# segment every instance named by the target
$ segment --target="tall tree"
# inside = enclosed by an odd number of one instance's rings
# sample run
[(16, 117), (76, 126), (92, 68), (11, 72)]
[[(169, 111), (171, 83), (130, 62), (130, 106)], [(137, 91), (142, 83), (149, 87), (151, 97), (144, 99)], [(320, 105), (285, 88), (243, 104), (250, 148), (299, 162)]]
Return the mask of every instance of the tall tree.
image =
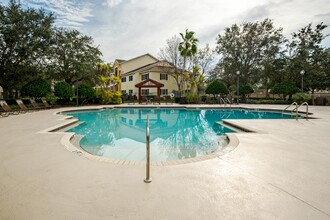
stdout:
[(166, 68), (168, 74), (174, 78), (177, 84), (178, 90), (179, 91), (181, 91), (183, 80), (182, 82), (183, 73), (182, 75), (183, 63), (183, 58), (178, 50), (181, 39), (176, 35), (174, 35), (174, 36), (166, 40), (166, 45), (165, 47), (160, 49), (160, 51), (158, 55), (160, 59), (168, 62), (172, 65), (174, 66), (174, 71), (169, 68)]
[(183, 70), (185, 70), (187, 61), (187, 59), (192, 57), (193, 56), (197, 53), (197, 47), (198, 39), (194, 37), (195, 32), (191, 31), (187, 31), (189, 30), (187, 28), (185, 34), (181, 33), (180, 34), (181, 38), (182, 41), (180, 42), (178, 47), (180, 54), (183, 58)]
[(260, 79), (264, 77), (261, 70), (263, 65), (269, 58), (278, 56), (282, 44), (284, 40), (282, 33), (282, 28), (275, 28), (271, 19), (266, 19), (260, 22), (248, 22), (239, 26), (235, 24), (230, 27), (225, 29), (225, 33), (222, 35), (218, 34), (216, 51), (223, 58), (219, 61), (225, 63), (224, 68), (224, 74), (229, 74), (233, 76), (238, 69), (240, 72), (240, 78), (243, 84), (254, 84), (260, 81)]
[(54, 22), (54, 17), (52, 13), (48, 13), (42, 9), (37, 10), (32, 8), (24, 9), (18, 4), (11, 0), (7, 7), (0, 5), (0, 84), (3, 88), (5, 98), (8, 97), (10, 91), (14, 90), (19, 90), (25, 83), (33, 78), (36, 78), (36, 74), (41, 71), (41, 70), (48, 61), (47, 56), (49, 49), (52, 44), (51, 35), (52, 37), (52, 26)]
[(91, 37), (84, 35), (80, 33), (76, 30), (67, 30), (61, 28), (56, 31), (55, 36), (55, 46), (53, 47), (53, 51), (51, 59), (51, 65), (50, 65), (52, 73), (54, 79), (62, 80), (63, 79), (68, 83), (72, 85), (76, 82), (81, 80), (88, 81), (95, 84), (97, 80), (97, 63), (101, 63), (101, 53), (99, 49), (93, 45), (93, 41)]
[(193, 66), (198, 66), (202, 75), (207, 75), (210, 69), (210, 67), (215, 57), (215, 53), (209, 46), (209, 44), (205, 44), (207, 45), (203, 48), (199, 49), (193, 58)]
[(316, 25), (314, 30), (311, 23), (306, 26), (300, 29), (292, 34), (293, 38), (289, 45), (292, 52), (292, 55), (289, 70), (293, 78), (290, 80), (296, 81), (296, 84), (300, 85), (300, 71), (303, 70), (305, 71), (304, 79), (304, 83), (305, 87), (312, 91), (313, 94), (316, 89), (322, 89), (328, 86), (325, 84), (327, 76), (327, 53), (326, 49), (322, 47), (321, 42), (329, 35), (325, 35), (322, 33), (328, 26), (322, 23)]
[[(194, 56), (197, 52), (197, 47), (198, 39), (194, 37), (195, 32), (191, 31), (187, 31), (189, 30), (187, 28), (185, 34), (181, 33), (180, 34), (182, 40), (179, 44), (179, 46), (178, 48), (180, 53), (183, 58), (183, 64), (182, 73), (186, 71), (186, 67), (187, 59), (188, 59)], [(184, 77), (180, 80), (183, 82), (184, 81)], [(181, 94), (180, 95), (181, 97)]]

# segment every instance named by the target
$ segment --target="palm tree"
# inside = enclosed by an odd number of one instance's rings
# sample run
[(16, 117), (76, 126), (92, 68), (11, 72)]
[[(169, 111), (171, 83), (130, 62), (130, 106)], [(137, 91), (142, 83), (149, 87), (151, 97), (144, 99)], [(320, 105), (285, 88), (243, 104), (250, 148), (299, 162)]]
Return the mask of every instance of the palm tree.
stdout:
[[(182, 73), (185, 71), (187, 58), (190, 58), (197, 53), (197, 47), (198, 39), (194, 37), (195, 32), (191, 31), (187, 31), (189, 30), (187, 28), (185, 34), (181, 33), (180, 34), (183, 41), (179, 43), (178, 49), (180, 53), (184, 60), (183, 61), (183, 66)], [(181, 91), (179, 92), (181, 93)], [(181, 96), (181, 94), (179, 95)], [(183, 81), (183, 78), (182, 79)]]

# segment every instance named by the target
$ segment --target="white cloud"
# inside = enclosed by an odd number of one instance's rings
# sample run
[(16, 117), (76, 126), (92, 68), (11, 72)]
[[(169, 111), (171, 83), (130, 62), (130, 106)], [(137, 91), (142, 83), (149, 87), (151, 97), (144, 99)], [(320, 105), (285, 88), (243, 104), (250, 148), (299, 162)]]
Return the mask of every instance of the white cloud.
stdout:
[(69, 1), (63, 0), (20, 0), (24, 7), (25, 6), (38, 8), (42, 7), (54, 13), (57, 19), (57, 25), (59, 26), (73, 28), (78, 28), (84, 24), (81, 23), (89, 21), (93, 15), (91, 7), (91, 4), (84, 1), (73, 0)]
[(106, 5), (110, 7), (111, 8), (115, 6), (120, 4), (122, 1), (123, 0), (105, 0), (107, 1), (102, 4), (105, 5)]
[[(323, 21), (330, 25), (330, 5), (327, 0), (252, 0), (248, 1), (236, 0), (156, 0), (73, 0), (69, 1), (65, 0), (58, 1), (54, 0), (21, 0), (21, 2), (35, 3), (35, 7), (45, 5), (59, 16), (58, 24), (77, 28), (86, 35), (92, 36), (104, 55), (105, 61), (110, 62), (117, 58), (128, 59), (146, 53), (150, 53), (157, 56), (159, 49), (165, 46), (167, 39), (188, 29), (196, 32), (196, 36), (200, 41), (200, 46), (204, 46), (207, 42), (211, 46), (215, 46), (216, 38), (219, 33), (223, 33), (225, 27), (229, 27), (233, 24), (240, 24), (244, 22), (262, 20), (266, 18), (272, 18), (276, 27), (283, 27), (285, 36), (290, 38), (290, 34), (311, 22), (315, 24)], [(330, 46), (329, 38), (325, 43)], [(329, 27), (324, 33), (330, 33)]]

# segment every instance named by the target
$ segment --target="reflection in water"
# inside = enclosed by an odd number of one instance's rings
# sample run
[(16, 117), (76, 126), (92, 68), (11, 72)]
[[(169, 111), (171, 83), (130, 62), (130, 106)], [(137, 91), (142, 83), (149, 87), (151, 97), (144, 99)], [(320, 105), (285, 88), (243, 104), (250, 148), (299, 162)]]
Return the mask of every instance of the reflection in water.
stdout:
[[(223, 135), (228, 132), (233, 132), (233, 131), (218, 124), (222, 119), (251, 118), (273, 118), (272, 113), (255, 112), (238, 110), (196, 110), (174, 109), (135, 109), (131, 108), (127, 109), (117, 109), (94, 111), (72, 112), (67, 114), (74, 116), (84, 123), (68, 131), (86, 136), (80, 142), (81, 147), (92, 154), (116, 159), (137, 160), (145, 160), (145, 138), (146, 119), (149, 114), (150, 122), (151, 159), (155, 161), (185, 159), (208, 154), (220, 147), (217, 135)], [(278, 114), (274, 118), (279, 118)]]

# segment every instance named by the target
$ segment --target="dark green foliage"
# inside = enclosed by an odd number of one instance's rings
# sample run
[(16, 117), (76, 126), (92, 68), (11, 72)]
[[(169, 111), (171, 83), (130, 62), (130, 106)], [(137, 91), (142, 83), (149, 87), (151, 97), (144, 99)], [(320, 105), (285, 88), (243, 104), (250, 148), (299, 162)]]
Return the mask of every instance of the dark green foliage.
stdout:
[(293, 101), (297, 102), (298, 104), (302, 104), (304, 102), (310, 102), (311, 100), (311, 96), (309, 94), (303, 93), (297, 93), (292, 96)]
[(283, 82), (275, 84), (273, 88), (271, 89), (271, 93), (274, 94), (279, 94), (283, 95), (283, 99), (285, 99), (287, 95), (292, 95), (300, 90), (295, 86), (295, 84), (294, 83), (287, 81), (283, 81)]
[(64, 80), (68, 83), (72, 85), (78, 80), (79, 81), (84, 80), (90, 83), (95, 84), (97, 77), (97, 64), (101, 62), (100, 55), (101, 57), (101, 53), (98, 48), (93, 45), (93, 40), (91, 37), (81, 34), (79, 31), (75, 30), (57, 29), (54, 35), (55, 44), (52, 49), (51, 63), (49, 66), (50, 71), (53, 78), (59, 80)]
[[(252, 22), (247, 22), (240, 25), (235, 24), (230, 27), (225, 28), (225, 33), (221, 35), (219, 33), (217, 40), (217, 46), (216, 50), (218, 54), (222, 56), (222, 57), (218, 65), (219, 69), (223, 74), (221, 78), (225, 81), (227, 85), (234, 84), (236, 80), (236, 71), (240, 70), (240, 79), (243, 84), (251, 83), (252, 84), (259, 82), (263, 77), (267, 78), (268, 77), (262, 73), (262, 66), (269, 62), (276, 57), (277, 57), (280, 52), (281, 45), (284, 40), (282, 33), (282, 28), (275, 28), (271, 19), (266, 19), (262, 21)], [(211, 75), (217, 75), (217, 71)]]
[(51, 85), (45, 80), (41, 78), (34, 79), (36, 80), (31, 81), (24, 86), (22, 90), (23, 95), (35, 98), (47, 97), (46, 96), (51, 93)]
[(82, 84), (83, 85), (79, 85), (78, 89), (78, 93), (80, 98), (95, 98), (96, 96), (96, 92), (92, 87)]
[(241, 85), (239, 88), (239, 94), (241, 95), (245, 95), (250, 94), (254, 92), (253, 88), (249, 85)]
[(40, 69), (47, 63), (46, 58), (49, 53), (49, 48), (52, 43), (51, 39), (52, 35), (52, 25), (54, 22), (53, 14), (49, 13), (42, 9), (23, 8), (14, 1), (11, 1), (7, 7), (0, 4), (0, 54), (1, 65), (0, 66), (0, 86), (2, 86), (4, 90), (4, 96), (8, 98), (9, 92), (13, 89), (20, 90), (25, 83), (36, 77), (36, 73), (40, 73)]
[(219, 81), (219, 80), (215, 80), (211, 82), (206, 88), (205, 93), (208, 94), (213, 94), (215, 96), (219, 94), (227, 94), (229, 93), (228, 89), (225, 84)]
[(74, 96), (74, 91), (71, 85), (65, 82), (59, 82), (55, 84), (54, 90), (54, 94), (58, 97), (62, 99), (68, 99)]
[(95, 89), (92, 88), (92, 87), (82, 84), (83, 85), (79, 85), (78, 90), (78, 95), (81, 100), (82, 98), (82, 103), (86, 102), (88, 100), (96, 98), (96, 93)]

